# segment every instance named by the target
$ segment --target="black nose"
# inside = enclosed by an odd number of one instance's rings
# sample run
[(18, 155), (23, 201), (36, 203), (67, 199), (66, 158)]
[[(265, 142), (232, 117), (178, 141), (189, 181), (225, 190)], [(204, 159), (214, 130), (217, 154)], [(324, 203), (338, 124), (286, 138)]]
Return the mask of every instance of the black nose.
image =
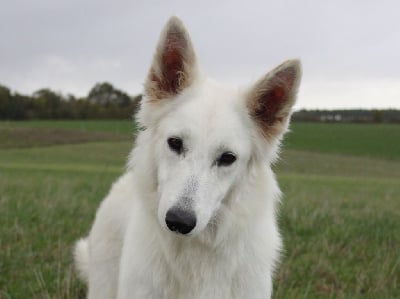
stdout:
[(172, 208), (167, 212), (165, 220), (168, 228), (172, 231), (177, 232), (183, 234), (187, 234), (191, 231), (192, 231), (196, 224), (196, 218), (193, 212), (185, 210), (178, 208)]

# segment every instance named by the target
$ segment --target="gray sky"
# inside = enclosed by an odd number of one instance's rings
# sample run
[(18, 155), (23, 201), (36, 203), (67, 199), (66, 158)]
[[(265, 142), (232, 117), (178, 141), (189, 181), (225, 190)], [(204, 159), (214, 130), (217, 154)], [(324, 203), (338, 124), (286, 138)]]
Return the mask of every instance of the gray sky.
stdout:
[(131, 94), (135, 94), (141, 91), (161, 29), (171, 15), (176, 15), (182, 19), (190, 33), (203, 70), (210, 76), (221, 82), (245, 85), (257, 79), (276, 65), (289, 58), (301, 58), (303, 65), (303, 80), (296, 108), (400, 108), (400, 1), (345, 0), (327, 1), (308, 0), (298, 1), (235, 1), (221, 0), (183, 1), (174, 0), (162, 1), (116, 0), (112, 1), (94, 0), (5, 0), (0, 7), (0, 83), (20, 92), (30, 93), (43, 87), (49, 87), (57, 91), (83, 96), (97, 82), (108, 81)]

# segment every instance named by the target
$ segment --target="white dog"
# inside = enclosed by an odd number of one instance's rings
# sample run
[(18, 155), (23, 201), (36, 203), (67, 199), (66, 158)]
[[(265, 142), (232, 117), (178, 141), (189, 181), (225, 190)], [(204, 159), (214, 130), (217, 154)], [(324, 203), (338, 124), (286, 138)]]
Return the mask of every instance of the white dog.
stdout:
[(142, 128), (137, 137), (136, 145), (131, 154), (126, 173), (116, 182), (98, 210), (94, 224), (88, 237), (77, 242), (75, 250), (76, 264), (82, 278), (88, 282), (90, 299), (163, 298), (178, 299), (208, 298), (270, 298), (272, 291), (272, 277), (281, 246), (276, 220), (277, 204), (281, 193), (270, 166), (277, 156), (280, 140), (287, 129), (301, 76), (300, 63), (296, 60), (287, 61), (271, 71), (252, 86), (243, 90), (224, 87), (204, 77), (198, 68), (196, 56), (188, 34), (180, 20), (173, 16), (163, 30), (145, 86), (145, 93), (137, 119)]

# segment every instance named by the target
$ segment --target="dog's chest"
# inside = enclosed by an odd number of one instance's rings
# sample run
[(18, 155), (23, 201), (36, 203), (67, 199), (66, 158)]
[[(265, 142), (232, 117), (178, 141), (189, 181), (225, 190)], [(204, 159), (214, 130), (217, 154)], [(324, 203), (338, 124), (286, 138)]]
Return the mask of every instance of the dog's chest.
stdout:
[(164, 257), (165, 266), (164, 271), (165, 283), (167, 287), (165, 289), (165, 298), (195, 298), (234, 298), (232, 285), (241, 280), (241, 266), (239, 261), (226, 253), (222, 254), (208, 248), (194, 247), (189, 246), (188, 248), (180, 249), (175, 248), (168, 252)]

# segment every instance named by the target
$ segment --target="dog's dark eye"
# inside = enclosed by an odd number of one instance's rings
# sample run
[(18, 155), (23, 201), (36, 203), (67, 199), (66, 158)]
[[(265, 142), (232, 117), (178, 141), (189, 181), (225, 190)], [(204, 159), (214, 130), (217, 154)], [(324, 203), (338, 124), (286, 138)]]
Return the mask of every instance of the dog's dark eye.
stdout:
[(217, 165), (220, 166), (229, 166), (235, 162), (236, 160), (236, 156), (231, 152), (226, 152), (222, 154), (217, 161)]
[(178, 154), (181, 154), (183, 150), (183, 143), (182, 139), (175, 137), (171, 137), (170, 139), (169, 137), (167, 141), (170, 148), (170, 149)]

